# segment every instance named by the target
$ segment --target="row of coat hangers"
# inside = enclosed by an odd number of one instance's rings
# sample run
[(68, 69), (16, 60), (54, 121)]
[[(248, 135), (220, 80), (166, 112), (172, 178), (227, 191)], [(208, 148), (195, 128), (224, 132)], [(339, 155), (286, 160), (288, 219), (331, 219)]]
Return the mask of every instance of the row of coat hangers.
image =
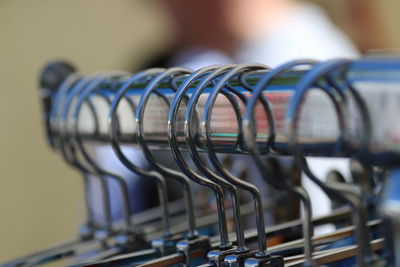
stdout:
[[(399, 157), (395, 148), (387, 149), (374, 136), (374, 127), (369, 104), (353, 80), (381, 77), (398, 81), (399, 74), (393, 74), (393, 70), (400, 70), (400, 60), (373, 58), (353, 61), (339, 59), (323, 62), (308, 60), (292, 61), (273, 69), (261, 64), (247, 64), (205, 67), (195, 71), (179, 67), (165, 69), (153, 68), (132, 75), (124, 72), (79, 73), (67, 62), (54, 62), (46, 66), (41, 74), (41, 89), (48, 142), (67, 163), (82, 175), (86, 196), (87, 221), (80, 229), (78, 238), (9, 262), (3, 266), (35, 266), (57, 261), (64, 264), (73, 262), (77, 266), (170, 266), (176, 264), (189, 266), (316, 266), (334, 264), (347, 259), (356, 259), (357, 266), (399, 266), (398, 209)], [(275, 208), (276, 199), (264, 199), (255, 185), (243, 179), (224, 165), (222, 153), (235, 154), (247, 154), (255, 164), (266, 185), (296, 197), (301, 200), (302, 218), (273, 226), (264, 223), (264, 210), (267, 204)], [(156, 181), (160, 207), (144, 213), (132, 215), (130, 197), (126, 179), (98, 164), (86, 145), (92, 141), (110, 145), (118, 158), (133, 174)], [(301, 115), (311, 91), (321, 93), (330, 100), (337, 120), (323, 123), (336, 123), (338, 131), (333, 138), (302, 136)], [(285, 171), (280, 161), (281, 156), (290, 156), (297, 167), (333, 200), (339, 200), (349, 205), (336, 210), (327, 216), (313, 219), (309, 194), (301, 185), (293, 185), (290, 174)], [(325, 182), (314, 174), (305, 158), (310, 156), (351, 157), (351, 170), (355, 183), (337, 182)], [(199, 217), (195, 215), (197, 201), (191, 192), (193, 183), (209, 188), (214, 194), (216, 202), (216, 215)], [(167, 200), (166, 179), (172, 179), (180, 183), (183, 194), (183, 214), (175, 216), (184, 226), (171, 225), (171, 215), (175, 208)], [(124, 219), (118, 223), (112, 222), (108, 183), (110, 179), (117, 182), (121, 191)], [(95, 178), (101, 183), (104, 223), (99, 224), (94, 217), (94, 208), (90, 202), (90, 180)], [(152, 168), (145, 169), (124, 153), (123, 146), (134, 143), (143, 153)], [(230, 107), (229, 123), (234, 129), (219, 128), (213, 120), (216, 110), (223, 105)], [(291, 232), (300, 232), (302, 237), (267, 248), (267, 238)], [(312, 233), (315, 226), (342, 221), (348, 223), (329, 234), (317, 236)], [(170, 151), (179, 168), (178, 170), (162, 163), (155, 156), (155, 148)], [(285, 114), (277, 117), (277, 106), (269, 95), (278, 92), (291, 93), (286, 99)], [(241, 218), (251, 205), (257, 228), (245, 231)], [(210, 237), (199, 233), (198, 228), (218, 224), (218, 235)], [(239, 191), (249, 192), (253, 200), (247, 204), (240, 204)], [(153, 113), (162, 107), (154, 107), (154, 97), (167, 108), (166, 114)], [(234, 220), (234, 233), (228, 233), (227, 220)], [(224, 203), (231, 197), (232, 208), (226, 209)]]

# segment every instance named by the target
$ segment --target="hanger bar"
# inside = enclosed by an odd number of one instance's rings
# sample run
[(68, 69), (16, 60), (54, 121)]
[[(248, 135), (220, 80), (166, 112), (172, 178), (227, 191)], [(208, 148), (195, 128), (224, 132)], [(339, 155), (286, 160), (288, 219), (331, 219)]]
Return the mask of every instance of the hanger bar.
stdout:
[[(184, 262), (184, 258), (183, 254), (179, 253), (178, 253), (167, 256), (151, 261), (149, 261), (143, 264), (137, 265), (137, 267), (159, 267), (170, 266), (174, 264), (179, 264)], [(206, 255), (208, 251), (203, 250), (199, 249), (194, 251), (190, 253), (190, 259), (199, 258), (204, 258)]]
[[(327, 244), (331, 242), (337, 241), (343, 238), (350, 237), (353, 233), (356, 227), (352, 226), (348, 226), (337, 230), (331, 233), (324, 234), (312, 237), (313, 245), (315, 247), (322, 244)], [(336, 260), (340, 260), (349, 257), (353, 257), (357, 253), (352, 251), (353, 246), (347, 246), (345, 247), (316, 251), (313, 254), (314, 256), (329, 255), (328, 257), (322, 257), (320, 258), (326, 262), (322, 263), (323, 264)], [(269, 251), (272, 253), (276, 253), (278, 254), (285, 250), (292, 249), (296, 249), (302, 250), (304, 245), (304, 239), (298, 239), (292, 241), (277, 245), (269, 247)], [(296, 260), (301, 260), (302, 263), (304, 263), (304, 255), (300, 253), (300, 255), (285, 257), (285, 263), (290, 262)], [(379, 219), (368, 221), (368, 226), (374, 229), (376, 229), (382, 221)], [(377, 244), (373, 245), (373, 249), (376, 250), (382, 248), (382, 243)], [(338, 257), (335, 253), (339, 253)]]
[[(330, 263), (357, 256), (356, 255), (356, 250), (357, 246), (355, 245), (350, 245), (352, 246), (348, 246), (338, 249), (334, 249), (330, 251), (329, 250), (324, 253), (316, 255), (313, 258), (318, 265), (321, 265)], [(384, 239), (382, 238), (378, 238), (380, 239), (375, 239), (370, 242), (373, 250), (376, 251), (382, 249), (384, 244)], [(300, 261), (291, 262), (287, 263), (285, 261), (285, 266), (289, 267), (302, 266), (303, 266), (304, 260), (300, 260)], [(385, 265), (380, 265), (383, 266)]]
[[(400, 59), (371, 59), (367, 58), (353, 62), (346, 73), (347, 82), (354, 87), (365, 101), (371, 117), (373, 127), (372, 134), (371, 151), (376, 162), (380, 164), (383, 162), (400, 163), (400, 127), (394, 127), (393, 123), (400, 112), (400, 106), (396, 104), (400, 98)], [(327, 156), (338, 155), (336, 142), (340, 132), (333, 106), (327, 95), (318, 90), (311, 90), (307, 98), (300, 118), (299, 143), (307, 156)], [(265, 89), (264, 94), (271, 104), (275, 122), (276, 134), (274, 142), (272, 146), (277, 153), (283, 155), (291, 155), (284, 127), (284, 116), (297, 82), (304, 74), (304, 70), (298, 70), (285, 73), (275, 79), (271, 85)], [(151, 149), (168, 150), (167, 129), (167, 116), (169, 107), (164, 98), (171, 100), (175, 93), (168, 82), (163, 82), (158, 87), (157, 91), (163, 95), (164, 100), (155, 94), (151, 96), (144, 115), (144, 122), (145, 139)], [(238, 124), (232, 106), (225, 96), (219, 94), (212, 115), (211, 123), (213, 131), (211, 138), (216, 151), (220, 153), (247, 153), (246, 148), (237, 149), (238, 136), (237, 132)], [(109, 108), (104, 103), (103, 95), (107, 95), (111, 100), (115, 93), (115, 88), (119, 88), (129, 77), (122, 77), (114, 82), (103, 82), (98, 90), (92, 93), (91, 98), (99, 117), (99, 133), (95, 135), (93, 117), (88, 109), (82, 111), (78, 131), (85, 141), (108, 142), (106, 115)], [(137, 129), (132, 112), (126, 105), (118, 110), (121, 135), (120, 141), (128, 145), (136, 145), (135, 133)], [(347, 104), (347, 115), (349, 119), (349, 129), (355, 130), (351, 145), (355, 148), (362, 146), (359, 139), (360, 118), (354, 103)], [(257, 142), (261, 149), (266, 147), (268, 123), (260, 104), (256, 109), (256, 114), (258, 131)], [(127, 92), (127, 96), (133, 103), (138, 104), (146, 84), (146, 80), (132, 86)], [(256, 71), (246, 76), (246, 80), (249, 85), (255, 85), (269, 71)], [(228, 83), (235, 89), (249, 97), (250, 93), (241, 85), (237, 76)], [(209, 86), (202, 95), (199, 101), (198, 111), (200, 115), (211, 88)], [(183, 128), (178, 130), (178, 141), (184, 149)], [(199, 150), (204, 149), (204, 142), (200, 137), (196, 140)], [(175, 78), (177, 86), (185, 80), (186, 75)], [(182, 116), (177, 116), (181, 119), (177, 124), (182, 126)], [(351, 155), (341, 151), (344, 157)], [(245, 107), (239, 103), (243, 112)]]
[[(312, 223), (316, 226), (328, 223), (335, 223), (347, 218), (350, 215), (351, 209), (347, 207), (344, 207), (339, 209), (333, 210), (331, 214), (324, 216), (314, 218)], [(270, 227), (266, 227), (267, 236), (274, 236), (283, 234), (289, 230), (301, 230), (302, 221), (299, 219)], [(105, 266), (100, 264), (110, 264), (114, 262), (124, 261), (144, 253), (139, 251), (132, 253), (124, 254), (120, 256), (113, 257), (106, 260), (90, 263), (75, 265), (74, 266), (94, 267)], [(199, 218), (199, 227), (203, 227), (215, 224), (218, 218), (214, 215), (207, 215)], [(245, 236), (247, 241), (252, 242), (257, 241), (257, 232), (255, 229), (246, 232)], [(210, 240), (212, 244), (210, 249), (218, 249), (219, 244), (218, 237), (211, 237)], [(183, 224), (179, 227), (171, 229), (175, 232), (184, 232), (188, 227)], [(347, 233), (353, 229), (350, 226), (350, 230), (346, 228), (337, 231), (344, 231)], [(324, 235), (319, 238), (315, 238), (315, 242), (321, 239), (330, 237)], [(241, 207), (243, 208), (247, 206), (248, 208), (243, 210), (250, 210), (250, 204), (245, 204)], [(233, 214), (231, 210), (228, 210), (227, 217), (230, 218)], [(229, 238), (234, 242), (236, 241), (234, 234)], [(280, 245), (272, 247), (270, 249), (276, 249), (280, 248)], [(154, 237), (159, 237), (160, 233), (154, 235)], [(148, 235), (147, 238), (152, 237)], [(291, 243), (284, 243), (289, 245)], [(297, 240), (293, 242), (299, 242)]]
[[(133, 265), (139, 267), (139, 266), (144, 267), (159, 267), (170, 266), (174, 264), (179, 264), (184, 262), (184, 258), (183, 254), (179, 253), (175, 253), (170, 255), (164, 256), (153, 260), (147, 261), (145, 263)], [(123, 255), (120, 257), (116, 257), (111, 260), (107, 260), (101, 261), (94, 263), (72, 265), (71, 267), (77, 267), (81, 266), (88, 267), (97, 267), (112, 266), (113, 262), (112, 260), (118, 261), (119, 260), (123, 260), (124, 257), (128, 257), (137, 256), (143, 252), (136, 252), (129, 254)], [(208, 251), (201, 249), (191, 251), (190, 256), (191, 259), (198, 258), (205, 258)], [(127, 266), (129, 264), (124, 264)]]
[[(329, 223), (335, 223), (345, 219), (350, 215), (352, 209), (346, 207), (335, 210), (333, 210), (329, 215), (313, 218), (312, 222), (314, 226), (322, 225)], [(297, 219), (287, 222), (283, 223), (269, 227), (266, 227), (266, 232), (267, 236), (273, 236), (283, 234), (290, 229), (296, 229), (300, 230), (302, 223), (302, 219)], [(245, 232), (245, 238), (250, 242), (256, 240), (258, 235), (256, 230), (250, 230)], [(213, 243), (213, 247), (217, 246), (217, 238), (210, 238)], [(231, 240), (235, 242), (235, 238), (232, 234)]]
[[(120, 142), (122, 146), (141, 147), (150, 162), (153, 157), (145, 151), (187, 149), (192, 155), (199, 151), (206, 151), (214, 167), (232, 184), (237, 181), (219, 167), (217, 153), (246, 154), (264, 154), (290, 156), (296, 155), (294, 147), (304, 156), (341, 157), (361, 157), (364, 163), (373, 166), (389, 167), (400, 164), (400, 126), (396, 124), (400, 110), (400, 59), (364, 58), (345, 65), (340, 60), (317, 64), (311, 70), (297, 66), (289, 71), (250, 69), (240, 75), (235, 71), (228, 77), (223, 71), (225, 67), (217, 68), (216, 75), (188, 76), (191, 71), (171, 71), (179, 68), (157, 70), (153, 76), (146, 71), (133, 76), (124, 73), (91, 81), (90, 77), (76, 75), (69, 77), (68, 81), (75, 77), (78, 85), (83, 84), (79, 77), (84, 77), (83, 82), (91, 82), (82, 92), (71, 89), (65, 104), (60, 100), (65, 95), (54, 90), (52, 95), (44, 100), (56, 99), (52, 110), (71, 104), (73, 113), (64, 112), (61, 121), (53, 120), (47, 124), (50, 143), (59, 135), (64, 142), (83, 149), (82, 141), (91, 145), (108, 145)], [(358, 245), (312, 253), (311, 245), (311, 234), (304, 233), (303, 238), (268, 248), (268, 252), (285, 256), (298, 255), (284, 259), (289, 264), (311, 263), (312, 259), (321, 264), (358, 255), (356, 260), (365, 259), (362, 248), (370, 243), (368, 231), (359, 231), (380, 224), (380, 220), (370, 221), (357, 213), (363, 223), (340, 229), (328, 235), (314, 236), (312, 240), (316, 249), (356, 233)], [(256, 230), (243, 231), (228, 239), (228, 232), (219, 238), (240, 247), (248, 242), (259, 241), (259, 256), (266, 255), (266, 236), (283, 235), (300, 228), (304, 220), (297, 220), (269, 227), (261, 220)], [(190, 258), (204, 257), (210, 249), (222, 248), (215, 237), (207, 238), (207, 244), (191, 246), (193, 239), (184, 240), (188, 245), (178, 253), (142, 263), (136, 262), (141, 266), (167, 266), (187, 262)], [(87, 258), (89, 264), (118, 256), (117, 260), (123, 259), (122, 253), (136, 251), (119, 242), (129, 235), (119, 235), (124, 231), (129, 234), (138, 221), (131, 223), (129, 215), (129, 206), (125, 204), (128, 223), (102, 240), (107, 248), (97, 255)], [(187, 96), (200, 96), (193, 117), (187, 116), (186, 101), (176, 106), (177, 118), (172, 127), (167, 121), (173, 98), (175, 103), (177, 88), (194, 77), (199, 77), (186, 92)], [(145, 215), (141, 220), (143, 242), (136, 247), (144, 247), (147, 241), (162, 236), (157, 218)], [(259, 103), (255, 107), (255, 118), (251, 117), (251, 128), (248, 122), (249, 103), (253, 104), (260, 92), (271, 105), (271, 112)], [(174, 238), (187, 231), (180, 212), (176, 212), (180, 218), (174, 218), (174, 231), (164, 229), (164, 233), (172, 233)], [(348, 209), (314, 221), (314, 225), (339, 221), (350, 213)], [(197, 227), (211, 225), (217, 221), (215, 214), (208, 215), (198, 214)], [(78, 240), (77, 254), (97, 250), (95, 242), (84, 244)], [(253, 196), (256, 201), (256, 210), (262, 206), (256, 187)], [(208, 169), (197, 164), (209, 179), (215, 178)], [(380, 249), (382, 240), (372, 240), (373, 250)], [(265, 88), (261, 86), (272, 74), (275, 78)], [(348, 191), (342, 191), (358, 201), (364, 199)], [(72, 256), (61, 254), (70, 252), (68, 246), (59, 254), (61, 259)], [(116, 107), (115, 100), (121, 100), (120, 105), (110, 113), (110, 107)], [(240, 219), (240, 213), (233, 215), (227, 210), (229, 217)], [(37, 257), (29, 262), (41, 263), (41, 257)], [(269, 208), (277, 201), (264, 201)], [(91, 168), (96, 168), (82, 151)], [(121, 99), (121, 89), (128, 89)], [(290, 134), (292, 129), (296, 129), (296, 136)], [(297, 96), (306, 91), (305, 98)], [(245, 208), (243, 214), (254, 209)], [(166, 170), (155, 164), (161, 172)], [(226, 218), (219, 214), (220, 222)], [(157, 255), (169, 255), (171, 251)], [(201, 90), (195, 87), (200, 82)], [(232, 70), (240, 69), (240, 64)], [(307, 175), (312, 176), (301, 166)], [(358, 154), (367, 154), (364, 158)], [(305, 255), (301, 255), (303, 246)], [(73, 88), (81, 88), (75, 84)], [(217, 179), (216, 183), (223, 183)]]
[[(76, 254), (76, 245), (80, 242), (82, 248), (86, 249), (89, 247), (94, 247), (98, 245), (97, 240), (89, 240), (84, 242), (78, 238), (74, 240), (66, 241), (47, 248), (13, 260), (8, 261), (6, 264), (10, 266), (16, 266), (18, 262), (22, 262), (28, 259), (41, 258), (45, 254), (51, 253), (53, 251), (64, 250), (58, 253), (59, 256)], [(160, 218), (160, 208), (156, 207), (139, 213), (133, 216), (134, 227), (140, 226), (144, 228), (142, 230), (147, 240), (159, 239), (163, 232), (159, 230), (161, 225)], [(175, 226), (171, 229), (173, 233), (177, 234), (184, 233), (187, 229), (187, 223), (183, 220), (187, 215), (181, 215), (184, 209), (180, 199), (169, 204), (171, 208), (171, 215), (176, 215), (171, 219)], [(215, 214), (199, 214), (198, 223), (199, 228), (216, 224), (218, 219)], [(276, 202), (280, 200), (284, 195), (281, 196), (265, 198), (263, 200), (263, 208), (266, 209), (274, 207)], [(252, 213), (252, 203), (251, 202), (240, 205), (243, 211), (242, 216), (244, 216)], [(116, 231), (122, 230), (123, 222), (116, 222)], [(230, 207), (227, 211), (227, 218), (232, 220), (233, 213)], [(198, 204), (201, 205), (207, 200), (199, 199)]]
[[(321, 261), (325, 261), (334, 259), (338, 260), (354, 256), (353, 246), (347, 246), (349, 247), (318, 251), (314, 252), (314, 256), (321, 257)], [(354, 226), (350, 226), (334, 231), (333, 233), (325, 234), (313, 237), (313, 242), (315, 246), (321, 243), (334, 241), (343, 238), (351, 236), (354, 230)], [(163, 266), (167, 266), (171, 264), (175, 264), (182, 263), (184, 257), (180, 254), (173, 254), (168, 256), (162, 257), (138, 266), (153, 266), (158, 267)], [(120, 261), (126, 261), (135, 256), (139, 255), (142, 252), (137, 252), (111, 258), (100, 262), (84, 264), (74, 266), (97, 267), (104, 266), (112, 264), (116, 264)], [(298, 247), (302, 249), (303, 238), (271, 247), (268, 249), (272, 253), (294, 248)], [(290, 263), (304, 262), (302, 258), (305, 255), (298, 255), (285, 258), (285, 262)], [(368, 222), (368, 226), (376, 228), (382, 220), (373, 220)], [(192, 258), (196, 258), (204, 256), (203, 251), (193, 251)], [(327, 221), (329, 216), (325, 216), (316, 219), (315, 221), (321, 223)], [(376, 249), (381, 248), (382, 244), (373, 244), (373, 248)], [(338, 256), (330, 255), (337, 251)], [(340, 212), (335, 212), (337, 217), (344, 209)], [(270, 228), (268, 235), (272, 232)], [(215, 249), (219, 246), (211, 248)]]
[[(352, 226), (348, 226), (348, 227), (341, 228), (331, 233), (324, 234), (316, 236), (313, 236), (312, 239), (313, 243), (320, 241), (322, 241), (332, 239), (338, 239), (348, 237), (352, 235), (356, 227)], [(298, 239), (296, 240), (295, 240), (278, 245), (271, 247), (270, 250), (272, 252), (276, 252), (283, 249), (287, 249), (291, 247), (303, 247), (304, 241), (303, 239)], [(372, 229), (375, 229), (379, 226), (382, 221), (383, 220), (377, 219), (370, 221), (366, 224)]]
[[(141, 212), (131, 217), (135, 226), (140, 226), (142, 227), (147, 226), (144, 230), (146, 233), (150, 233), (154, 232), (154, 228), (158, 229), (158, 225), (160, 220), (160, 207), (156, 207)], [(44, 254), (61, 249), (71, 247), (81, 242), (84, 246), (96, 243), (98, 241), (89, 240), (85, 242), (79, 239), (75, 239), (56, 244), (55, 244), (45, 249), (40, 250), (16, 259), (8, 261), (6, 264), (11, 265), (15, 263), (24, 261), (24, 260), (32, 258), (39, 257), (39, 258)], [(180, 199), (169, 203), (170, 209), (170, 216), (178, 216), (184, 214), (184, 207)], [(120, 222), (116, 222), (116, 230), (122, 229), (123, 223), (122, 221)], [(203, 199), (199, 199), (198, 202), (199, 205), (203, 205), (207, 201)], [(178, 218), (182, 220), (182, 216)], [(161, 236), (160, 233), (157, 237)], [(182, 232), (185, 230), (187, 229), (183, 229)]]
[[(323, 251), (315, 253), (315, 259), (319, 265), (352, 257), (356, 256), (356, 245), (352, 245), (341, 248)], [(179, 253), (174, 256), (172, 255), (155, 260), (139, 266), (154, 267), (168, 266), (168, 264), (177, 264), (183, 262), (178, 258)], [(354, 231), (354, 227), (346, 227), (346, 229), (341, 229), (332, 233), (324, 235), (314, 237), (313, 240), (318, 241), (322, 240), (328, 237), (346, 237), (350, 235)], [(383, 239), (376, 239), (371, 242), (374, 251), (381, 249), (383, 246)], [(281, 245), (270, 247), (270, 252), (278, 251), (283, 248), (288, 249), (293, 242), (289, 242), (288, 247), (286, 242)], [(368, 223), (369, 226), (373, 227), (380, 223), (380, 220), (373, 220)], [(293, 265), (284, 265), (287, 266), (301, 266), (296, 264), (304, 263), (304, 260), (300, 260), (292, 263)], [(194, 254), (192, 258), (195, 258)], [(302, 242), (304, 240), (299, 240)], [(200, 250), (198, 253), (200, 254)]]

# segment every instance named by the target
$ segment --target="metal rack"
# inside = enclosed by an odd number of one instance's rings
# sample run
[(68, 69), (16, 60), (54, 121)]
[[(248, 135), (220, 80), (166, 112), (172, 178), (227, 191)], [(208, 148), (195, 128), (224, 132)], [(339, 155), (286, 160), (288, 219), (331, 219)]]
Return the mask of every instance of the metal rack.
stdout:
[[(107, 178), (118, 181), (123, 199), (124, 219), (117, 229), (111, 221), (109, 203), (104, 201), (105, 225), (96, 225), (91, 218), (92, 206), (87, 201), (88, 223), (81, 228), (80, 239), (13, 261), (10, 266), (30, 266), (60, 258), (80, 255), (87, 266), (121, 265), (166, 266), (173, 264), (212, 266), (314, 266), (356, 257), (358, 266), (394, 266), (399, 263), (398, 242), (398, 210), (399, 205), (400, 127), (398, 116), (400, 112), (400, 59), (376, 57), (357, 60), (334, 60), (323, 62), (308, 60), (293, 61), (273, 69), (263, 65), (251, 64), (206, 67), (195, 71), (183, 68), (150, 69), (132, 75), (124, 72), (79, 73), (67, 62), (50, 63), (41, 73), (41, 92), (47, 136), (50, 145), (59, 152), (69, 165), (83, 174), (86, 190), (89, 175), (95, 176), (102, 182), (103, 196), (107, 200)], [(97, 164), (86, 147), (87, 143), (110, 145), (121, 162), (132, 172), (157, 181), (160, 205), (157, 230), (152, 233), (141, 231), (131, 214), (126, 182), (123, 178)], [(298, 197), (303, 205), (303, 215), (301, 220), (266, 228), (263, 217), (265, 203), (255, 185), (243, 180), (223, 165), (220, 154), (243, 154), (254, 163), (262, 178), (270, 186)], [(288, 174), (282, 170), (279, 160), (282, 156), (291, 158), (298, 171), (302, 171), (331, 198), (348, 203), (353, 208), (334, 212), (325, 218), (312, 219), (310, 197), (305, 189), (288, 182)], [(322, 182), (308, 166), (305, 156), (352, 158), (353, 175), (358, 177), (354, 184)], [(179, 182), (184, 193), (183, 209), (186, 214), (187, 229), (174, 232), (169, 219), (170, 207), (165, 197), (165, 179), (173, 179)], [(212, 189), (217, 205), (217, 219), (196, 219), (194, 200), (191, 190), (192, 182)], [(335, 222), (341, 218), (350, 216), (352, 224), (326, 236), (313, 236), (313, 226), (322, 223)], [(301, 224), (303, 238), (272, 247), (266, 247), (266, 238), (295, 228), (298, 232)], [(134, 147), (145, 155), (152, 169), (144, 169), (124, 154), (122, 147)], [(256, 229), (245, 233), (240, 217), (249, 206), (253, 206)], [(180, 171), (159, 161), (153, 153), (161, 150), (171, 151)], [(198, 234), (198, 227), (218, 222), (219, 235), (211, 237)], [(335, 249), (320, 248), (353, 235), (357, 242)], [(245, 208), (238, 200), (238, 190), (252, 195), (252, 202)], [(228, 216), (223, 206), (228, 192), (232, 200), (232, 213)], [(232, 217), (234, 224), (234, 235), (227, 233), (227, 217)], [(100, 251), (93, 257), (83, 257), (85, 251)], [(250, 242), (257, 242), (257, 249), (249, 249)], [(387, 230), (383, 234), (377, 230)]]
[[(346, 82), (355, 88), (367, 106), (372, 125), (371, 132), (371, 152), (376, 153), (381, 157), (381, 153), (397, 153), (400, 149), (400, 128), (392, 124), (400, 110), (397, 104), (400, 94), (397, 89), (400, 78), (400, 63), (394, 59), (371, 59), (359, 60), (349, 64), (346, 68)], [(335, 143), (340, 133), (334, 106), (326, 93), (313, 87), (306, 98), (299, 123), (299, 130), (298, 143), (303, 145), (307, 154), (315, 156), (329, 156), (329, 146)], [(168, 126), (166, 122), (172, 99), (178, 86), (183, 83), (190, 74), (182, 74), (173, 76), (173, 86), (164, 80), (156, 85), (157, 93), (151, 94), (143, 116), (145, 139), (154, 149), (168, 149)], [(263, 96), (269, 101), (272, 110), (275, 127), (274, 147), (278, 154), (290, 154), (287, 144), (288, 140), (285, 131), (285, 114), (298, 82), (306, 70), (290, 70), (275, 78), (263, 92)], [(98, 123), (98, 131), (94, 132), (94, 117), (86, 107), (80, 111), (78, 133), (86, 140), (105, 142), (109, 140), (108, 136), (106, 106), (104, 102), (104, 96), (112, 98), (118, 88), (130, 78), (128, 74), (118, 76), (118, 80), (102, 82), (90, 96), (91, 101), (96, 108)], [(218, 152), (225, 153), (247, 153), (245, 148), (240, 151), (235, 148), (238, 137), (238, 119), (232, 106), (227, 97), (219, 93), (212, 111), (211, 125), (212, 129), (212, 139)], [(135, 136), (137, 130), (136, 115), (124, 100), (118, 110), (120, 121), (121, 134), (120, 141), (129, 144), (137, 143)], [(234, 75), (228, 85), (248, 99), (252, 93), (245, 87), (254, 86), (269, 70), (254, 70), (239, 77)], [(355, 146), (360, 146), (360, 116), (351, 98), (344, 108), (348, 122), (347, 126), (352, 136), (348, 139)], [(257, 137), (260, 144), (266, 141), (268, 133), (268, 121), (260, 103), (257, 103), (256, 112), (258, 134)], [(128, 97), (133, 105), (137, 105), (146, 86), (146, 77), (137, 83), (131, 84), (124, 97)], [(177, 121), (177, 140), (184, 146), (183, 126), (185, 102), (181, 104)], [(200, 96), (196, 108), (199, 117), (201, 115), (212, 87), (208, 85)], [(245, 107), (238, 97), (234, 96), (238, 110), (243, 112)], [(203, 143), (201, 130), (197, 133), (197, 144), (201, 150)], [(195, 86), (191, 85), (186, 95), (191, 96)], [(333, 73), (333, 79), (342, 79)], [(198, 78), (195, 83), (200, 83), (203, 78)], [(67, 128), (73, 127), (69, 120)], [(219, 80), (217, 76), (214, 83)]]

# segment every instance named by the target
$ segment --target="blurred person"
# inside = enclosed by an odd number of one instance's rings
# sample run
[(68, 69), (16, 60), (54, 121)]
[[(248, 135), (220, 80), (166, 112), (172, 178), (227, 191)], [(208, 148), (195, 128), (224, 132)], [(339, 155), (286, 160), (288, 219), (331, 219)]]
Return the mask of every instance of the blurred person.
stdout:
[[(145, 67), (168, 66), (184, 66), (195, 70), (207, 65), (218, 64), (245, 63), (261, 63), (274, 67), (294, 59), (306, 58), (320, 60), (326, 60), (334, 58), (357, 58), (360, 54), (350, 40), (331, 22), (323, 11), (314, 4), (291, 0), (223, 0), (219, 1), (209, 0), (200, 1), (192, 0), (160, 0), (160, 6), (170, 14), (174, 30), (175, 38), (171, 49)], [(318, 177), (326, 177), (329, 171), (333, 169), (340, 171), (345, 177), (349, 177), (348, 160), (336, 159), (308, 158), (309, 165)], [(313, 216), (319, 216), (327, 214), (331, 211), (329, 199), (320, 189), (303, 176), (302, 183), (310, 193), (313, 204)], [(250, 181), (258, 186), (264, 195), (268, 194), (267, 186), (253, 164), (249, 177), (255, 177)], [(236, 160), (249, 161), (246, 156), (236, 156)], [(325, 233), (329, 228), (318, 231)]]
[[(159, 0), (160, 7), (170, 16), (173, 28), (174, 40), (169, 49), (140, 68), (180, 66), (187, 67), (195, 70), (207, 65), (218, 64), (245, 63), (253, 62), (275, 67), (290, 60), (305, 58), (320, 60), (326, 60), (334, 58), (355, 58), (359, 56), (357, 49), (343, 33), (330, 21), (322, 10), (314, 5), (293, 0), (181, 0)], [(155, 184), (148, 179), (141, 178), (125, 172), (110, 148), (101, 148), (99, 155), (100, 160), (115, 171), (121, 170), (127, 178), (132, 191), (141, 193), (134, 198), (135, 211), (139, 211), (153, 206), (156, 193)], [(326, 177), (330, 170), (335, 169), (341, 172), (345, 176), (349, 177), (348, 162), (340, 159), (330, 160), (316, 158), (308, 160), (311, 167), (319, 177)], [(314, 216), (324, 215), (330, 212), (330, 204), (326, 195), (308, 180), (303, 177), (302, 184), (306, 187), (312, 198)], [(250, 168), (252, 181), (262, 191), (263, 195), (268, 194), (267, 186), (253, 164)], [(118, 196), (119, 192), (115, 185), (111, 185), (111, 190), (115, 204), (114, 217), (118, 219), (121, 215), (121, 210), (118, 206)], [(131, 158), (138, 158), (144, 166), (148, 165), (142, 160), (142, 152), (130, 151)], [(235, 156), (236, 161), (251, 161), (247, 156)], [(171, 190), (175, 195), (172, 199), (181, 196), (176, 190)], [(267, 223), (271, 223), (272, 219), (267, 217)]]
[(322, 60), (338, 57), (357, 57), (358, 53), (355, 47), (343, 33), (331, 23), (323, 11), (310, 3), (305, 3), (292, 0), (224, 0), (220, 1), (206, 0), (202, 1), (190, 0), (160, 0), (160, 4), (171, 16), (175, 36), (172, 48), (159, 64), (168, 65), (183, 65), (196, 69), (209, 63), (228, 62), (240, 63), (247, 62), (254, 62), (263, 63), (273, 67), (296, 58), (311, 58)]

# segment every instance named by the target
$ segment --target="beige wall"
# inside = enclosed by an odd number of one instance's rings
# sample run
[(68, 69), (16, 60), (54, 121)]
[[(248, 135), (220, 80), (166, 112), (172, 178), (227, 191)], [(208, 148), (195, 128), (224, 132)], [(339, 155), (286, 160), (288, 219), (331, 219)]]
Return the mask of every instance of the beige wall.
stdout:
[[(377, 48), (382, 49), (382, 48), (400, 51), (400, 18), (398, 15), (400, 8), (400, 1), (396, 0), (336, 0), (332, 1), (316, 0), (304, 0), (304, 2), (312, 2), (319, 5), (325, 9), (334, 22), (352, 38), (356, 40), (357, 45), (367, 51), (376, 49)], [(357, 13), (357, 19), (351, 19), (352, 13), (349, 8), (349, 7), (352, 2), (353, 12)], [(369, 20), (366, 24), (362, 23), (357, 28), (353, 23), (357, 21), (360, 22), (360, 17), (363, 22)], [(359, 15), (362, 14), (369, 14), (369, 9), (373, 14), (371, 15)], [(380, 36), (375, 36), (376, 31)], [(374, 23), (368, 23), (372, 21)]]
[[(49, 150), (43, 138), (42, 123), (37, 88), (37, 76), (41, 66), (48, 60), (56, 58), (65, 58), (77, 63), (81, 70), (86, 71), (117, 69), (128, 69), (136, 63), (140, 63), (155, 49), (159, 48), (168, 37), (163, 23), (158, 18), (158, 14), (152, 6), (153, 1), (143, 0), (120, 0), (116, 1), (104, 0), (0, 0), (0, 153), (0, 241), (0, 262), (5, 260), (74, 236), (78, 223), (82, 221), (82, 193), (80, 180), (77, 173), (66, 167), (58, 155)], [(382, 9), (387, 15), (385, 19), (396, 47), (400, 47), (400, 41), (398, 13), (400, 9), (399, 1), (392, 1), (396, 6), (389, 6), (389, 1), (381, 1), (387, 3)]]
[(400, 1), (396, 0), (383, 0), (379, 7), (379, 11), (382, 18), (384, 22), (385, 28), (387, 31), (390, 39), (393, 43), (393, 47), (397, 49), (400, 49), (400, 18), (399, 14), (400, 10)]
[(5, 260), (74, 236), (78, 223), (82, 221), (82, 198), (81, 181), (76, 173), (66, 166), (58, 156), (48, 148), (44, 140), (37, 86), (37, 78), (39, 70), (46, 61), (56, 58), (68, 59), (77, 64), (82, 71), (128, 69), (162, 44), (163, 37), (159, 22), (150, 1), (111, 0), (38, 0), (34, 1), (10, 0), (0, 0), (0, 104), (0, 222), (0, 262)]

